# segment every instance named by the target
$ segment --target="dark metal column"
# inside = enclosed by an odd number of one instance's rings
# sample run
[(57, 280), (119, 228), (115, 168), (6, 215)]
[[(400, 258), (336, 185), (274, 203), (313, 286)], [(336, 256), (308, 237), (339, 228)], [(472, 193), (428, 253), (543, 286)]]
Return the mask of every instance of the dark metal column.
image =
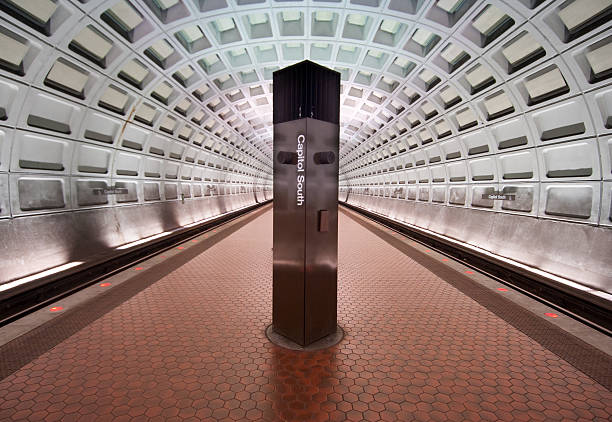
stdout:
[(337, 242), (339, 124), (339, 99), (340, 77), (338, 73), (306, 60), (274, 73), (274, 184), (273, 267), (273, 330), (304, 347), (337, 331)]

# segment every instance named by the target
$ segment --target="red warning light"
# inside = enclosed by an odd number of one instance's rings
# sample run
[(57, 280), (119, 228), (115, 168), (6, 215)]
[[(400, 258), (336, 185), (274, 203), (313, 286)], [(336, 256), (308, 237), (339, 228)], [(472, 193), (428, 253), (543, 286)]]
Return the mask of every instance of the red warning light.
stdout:
[(103, 283), (99, 285), (102, 287), (106, 287), (111, 286), (111, 283), (105, 282), (107, 283)]
[(504, 292), (508, 291), (508, 289), (504, 288), (499, 288), (496, 290)]
[(429, 250), (425, 250), (425, 252), (429, 253), (432, 251), (428, 249)]
[(464, 272), (467, 274), (474, 274), (472, 271), (468, 270)]
[(135, 270), (138, 271), (143, 270), (143, 267), (136, 267)]
[(180, 250), (184, 249), (184, 247), (183, 246), (179, 246), (179, 247), (176, 248)]
[(199, 240), (195, 239), (191, 241), (194, 242), (194, 243), (198, 241)]
[(546, 316), (553, 318), (557, 318), (558, 316), (557, 314), (553, 313), (545, 313)]
[(443, 257), (442, 261), (446, 262), (450, 260), (446, 258), (444, 258)]
[(51, 312), (57, 312), (63, 310), (64, 308), (60, 306), (54, 306), (56, 307), (52, 307), (48, 310)]

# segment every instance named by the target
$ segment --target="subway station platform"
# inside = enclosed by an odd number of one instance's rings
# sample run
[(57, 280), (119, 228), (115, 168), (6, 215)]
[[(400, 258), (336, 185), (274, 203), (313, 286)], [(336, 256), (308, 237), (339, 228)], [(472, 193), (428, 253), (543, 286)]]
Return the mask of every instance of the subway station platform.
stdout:
[(271, 344), (264, 333), (272, 318), (272, 208), (268, 205), (201, 235), (0, 329), (0, 421), (327, 421), (609, 421), (612, 415), (612, 363), (610, 338), (466, 266), (342, 207), (339, 226), (338, 320), (346, 335), (337, 346), (314, 352), (290, 351)]

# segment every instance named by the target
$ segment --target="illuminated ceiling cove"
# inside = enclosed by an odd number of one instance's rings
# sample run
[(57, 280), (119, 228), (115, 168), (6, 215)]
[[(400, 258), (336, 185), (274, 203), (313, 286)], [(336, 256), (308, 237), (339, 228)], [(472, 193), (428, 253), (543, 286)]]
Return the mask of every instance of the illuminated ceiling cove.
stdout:
[[(1, 3), (4, 22), (0, 29), (1, 63), (2, 73), (74, 101), (78, 101), (200, 146), (204, 142), (226, 142), (239, 154), (247, 154), (250, 168), (267, 174), (271, 173), (272, 123), (272, 72), (306, 58), (341, 72), (341, 176), (357, 185), (385, 184), (367, 177), (410, 167), (396, 159), (415, 149), (414, 167), (518, 150), (528, 149), (555, 139), (574, 140), (605, 132), (610, 128), (609, 111), (611, 94), (603, 89), (609, 83), (611, 50), (609, 17), (612, 9), (611, 0), (577, 0), (555, 1), (531, 0), (218, 0), (6, 0)], [(599, 161), (597, 141), (553, 154), (555, 162), (576, 154)], [(559, 166), (548, 173), (577, 179), (601, 176), (599, 163), (590, 175)], [(523, 164), (540, 158), (528, 156), (507, 161), (513, 167), (508, 174), (527, 174)], [(53, 124), (61, 133), (63, 115)], [(571, 123), (581, 114), (595, 117)], [(602, 154), (609, 154), (609, 146), (601, 141)], [(542, 111), (553, 106), (559, 109), (547, 114)], [(433, 153), (428, 144), (441, 146)], [(446, 168), (444, 181), (452, 177)], [(531, 180), (545, 180), (533, 174)]]

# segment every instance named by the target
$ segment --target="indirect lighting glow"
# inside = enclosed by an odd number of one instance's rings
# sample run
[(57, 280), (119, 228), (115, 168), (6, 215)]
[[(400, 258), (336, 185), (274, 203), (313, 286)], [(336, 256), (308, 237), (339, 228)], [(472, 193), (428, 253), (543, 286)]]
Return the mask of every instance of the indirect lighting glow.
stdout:
[(546, 316), (553, 318), (557, 318), (558, 316), (557, 314), (553, 313), (545, 313)]
[(171, 233), (172, 232), (164, 232), (148, 237), (117, 247), (116, 249), (120, 250), (125, 249), (131, 248), (131, 247), (142, 244), (155, 239), (160, 238), (167, 235)]
[(212, 217), (208, 217), (182, 226), (183, 227), (187, 228), (188, 227), (192, 227), (203, 223), (216, 217), (217, 216), (210, 216)]
[(188, 224), (182, 226), (184, 227), (192, 227), (202, 223), (205, 220), (201, 220)]
[(107, 283), (104, 283), (100, 284), (100, 287), (107, 287), (111, 286), (111, 283), (105, 282)]
[(57, 312), (63, 310), (64, 308), (60, 306), (56, 306), (51, 308), (48, 310), (51, 312)]
[(496, 290), (504, 292), (508, 291), (508, 289), (504, 288), (499, 288)]
[(84, 263), (80, 261), (72, 262), (55, 267), (35, 274), (0, 285), (0, 292), (5, 291), (32, 281), (46, 277), (50, 275), (58, 273), (69, 269), (78, 266)]

